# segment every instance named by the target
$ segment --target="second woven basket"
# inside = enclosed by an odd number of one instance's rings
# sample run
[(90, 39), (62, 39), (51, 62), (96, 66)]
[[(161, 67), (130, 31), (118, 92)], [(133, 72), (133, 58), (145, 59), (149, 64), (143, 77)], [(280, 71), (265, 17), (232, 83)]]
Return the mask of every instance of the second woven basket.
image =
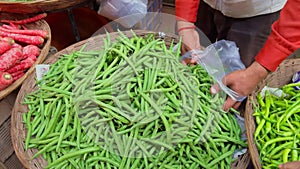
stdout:
[(246, 105), (245, 118), (245, 123), (248, 141), (249, 150), (253, 164), (256, 169), (261, 169), (262, 167), (258, 150), (256, 145), (255, 142), (253, 134), (254, 134), (256, 127), (255, 119), (253, 116), (254, 110), (253, 105), (258, 103), (256, 97), (261, 90), (267, 85), (269, 87), (281, 87), (287, 84), (291, 81), (293, 74), (300, 70), (300, 59), (288, 59), (286, 60), (280, 64), (279, 68), (274, 72), (270, 74), (259, 84), (255, 90), (249, 97)]

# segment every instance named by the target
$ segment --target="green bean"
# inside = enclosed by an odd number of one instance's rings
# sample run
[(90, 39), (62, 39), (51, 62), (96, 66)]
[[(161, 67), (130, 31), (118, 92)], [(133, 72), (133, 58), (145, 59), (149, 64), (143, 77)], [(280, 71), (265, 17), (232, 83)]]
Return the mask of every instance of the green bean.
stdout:
[(99, 148), (95, 147), (89, 147), (91, 148), (87, 148), (83, 149), (70, 153), (67, 154), (62, 156), (62, 157), (59, 158), (55, 161), (49, 164), (48, 165), (46, 168), (50, 168), (55, 166), (55, 165), (59, 164), (64, 161), (70, 158), (84, 154), (92, 152), (99, 151)]
[(119, 163), (116, 162), (108, 158), (99, 156), (93, 156), (95, 157), (90, 157), (87, 161), (87, 163), (90, 163), (92, 161), (100, 161), (107, 162), (117, 167), (119, 167)]
[(234, 152), (234, 150), (230, 150), (232, 151), (229, 151), (223, 154), (219, 157), (215, 159), (208, 164), (207, 168), (211, 168), (212, 167), (217, 163), (223, 159), (233, 154)]

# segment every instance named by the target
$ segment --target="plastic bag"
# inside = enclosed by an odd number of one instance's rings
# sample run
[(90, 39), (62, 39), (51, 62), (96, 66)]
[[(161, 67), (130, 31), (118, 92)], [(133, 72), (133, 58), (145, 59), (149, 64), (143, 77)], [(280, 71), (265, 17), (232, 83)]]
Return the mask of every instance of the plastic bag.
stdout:
[(98, 13), (99, 14), (111, 20), (115, 20), (121, 24), (123, 26), (127, 28), (131, 28), (132, 27), (147, 14), (147, 6), (148, 0), (102, 0), (99, 8)]
[(205, 68), (208, 73), (219, 85), (224, 92), (232, 98), (237, 101), (243, 101), (246, 97), (240, 95), (223, 84), (222, 79), (225, 75), (233, 71), (238, 70), (245, 69), (245, 66), (240, 59), (240, 56), (238, 50), (235, 43), (231, 41), (223, 40), (214, 43), (205, 48), (205, 50), (192, 50), (183, 55), (181, 58), (183, 60), (187, 58), (194, 58), (196, 59), (198, 64), (199, 64), (204, 68)]

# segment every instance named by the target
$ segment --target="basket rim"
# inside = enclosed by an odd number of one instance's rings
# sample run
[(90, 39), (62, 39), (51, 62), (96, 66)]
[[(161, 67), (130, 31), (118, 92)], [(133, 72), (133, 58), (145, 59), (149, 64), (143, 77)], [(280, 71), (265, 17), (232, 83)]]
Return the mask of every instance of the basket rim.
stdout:
[(7, 96), (13, 91), (20, 87), (27, 77), (32, 73), (35, 68), (36, 65), (42, 62), (43, 62), (47, 55), (49, 51), (51, 43), (51, 31), (50, 27), (46, 21), (42, 19), (36, 23), (43, 24), (41, 25), (45, 26), (45, 29), (48, 33), (48, 38), (47, 38), (45, 43), (43, 44), (43, 48), (41, 49), (40, 54), (37, 58), (36, 62), (32, 65), (30, 69), (28, 69), (26, 73), (19, 79), (14, 82), (9, 86), (5, 89), (0, 91), (0, 100)]

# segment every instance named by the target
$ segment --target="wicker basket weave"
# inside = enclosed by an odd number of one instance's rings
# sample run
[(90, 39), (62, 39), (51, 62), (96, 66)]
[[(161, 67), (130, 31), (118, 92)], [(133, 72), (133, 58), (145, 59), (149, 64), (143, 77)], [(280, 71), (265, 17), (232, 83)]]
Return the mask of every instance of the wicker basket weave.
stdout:
[[(5, 89), (0, 91), (0, 100), (7, 96), (8, 95), (13, 91), (18, 88), (29, 75), (34, 71), (35, 67), (35, 65), (40, 63), (44, 61), (49, 51), (50, 46), (51, 42), (51, 30), (48, 24), (45, 20), (40, 20), (40, 21), (33, 23), (28, 24), (25, 26), (29, 29), (37, 29), (46, 30), (48, 33), (48, 37), (41, 48), (40, 54), (37, 59), (34, 65), (28, 70), (27, 71), (24, 76), (19, 79)], [(0, 19), (13, 19), (17, 18), (19, 19), (24, 18), (19, 15), (12, 15), (5, 13), (0, 13)]]
[(0, 12), (17, 13), (28, 14), (32, 13), (47, 12), (54, 11), (71, 7), (82, 4), (89, 1), (90, 0), (32, 0), (34, 1), (24, 2), (16, 2), (0, 1)]
[(249, 97), (246, 105), (245, 118), (245, 123), (248, 141), (249, 150), (253, 164), (256, 169), (260, 169), (262, 168), (258, 150), (256, 145), (255, 142), (253, 135), (255, 131), (256, 127), (255, 119), (252, 115), (254, 111), (253, 108), (253, 104), (257, 104), (257, 100), (256, 97), (261, 90), (262, 90), (265, 85), (268, 85), (268, 87), (281, 87), (287, 84), (291, 81), (293, 74), (300, 70), (300, 59), (288, 59), (286, 60), (280, 64), (279, 68), (274, 72), (270, 74), (259, 84), (255, 90)]
[[(11, 124), (11, 133), (13, 146), (17, 155), (24, 167), (32, 169), (40, 169), (47, 165), (47, 162), (40, 156), (30, 161), (30, 158), (38, 151), (35, 149), (30, 149), (24, 152), (24, 141), (26, 137), (26, 132), (25, 125), (22, 121), (22, 113), (27, 111), (26, 106), (22, 104), (22, 100), (23, 101), (26, 94), (36, 90), (37, 86), (35, 84), (36, 82), (34, 74), (31, 74), (26, 80), (23, 84), (19, 93), (16, 99), (15, 105), (12, 111)], [(66, 49), (62, 50), (48, 58), (43, 64), (51, 64), (57, 61), (61, 55), (66, 54), (71, 54), (75, 50), (79, 50), (82, 46), (90, 41), (92, 42), (94, 41), (98, 43), (95, 47), (99, 47), (99, 45), (103, 45), (103, 39), (106, 35), (99, 35), (89, 39), (81, 41), (66, 48)], [(242, 156), (232, 164), (231, 168), (236, 169), (245, 169), (249, 165), (250, 159), (249, 153), (248, 152)], [(175, 35), (166, 35), (164, 39), (167, 45), (171, 44), (174, 39), (174, 43), (178, 43), (178, 37)], [(135, 31), (136, 35), (142, 36), (147, 35), (150, 31), (144, 32), (146, 31)], [(117, 33), (111, 33), (110, 36), (113, 41), (119, 34)], [(129, 31), (127, 32), (123, 32), (127, 37), (131, 37), (132, 33)], [(92, 49), (94, 47), (88, 46)]]

